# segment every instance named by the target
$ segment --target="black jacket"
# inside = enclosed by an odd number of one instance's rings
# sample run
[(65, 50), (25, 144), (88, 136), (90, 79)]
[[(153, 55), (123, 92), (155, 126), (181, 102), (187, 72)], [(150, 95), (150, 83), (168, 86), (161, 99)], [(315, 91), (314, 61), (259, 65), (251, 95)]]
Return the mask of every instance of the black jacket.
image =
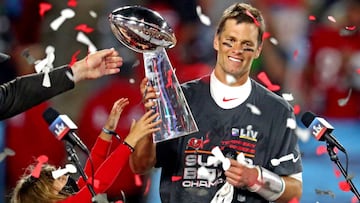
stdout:
[(73, 75), (71, 69), (67, 66), (64, 66), (53, 69), (49, 74), (51, 83), (51, 87), (45, 87), (42, 85), (44, 74), (31, 74), (19, 77), (11, 81), (0, 86), (0, 120), (6, 119), (29, 109), (61, 93), (71, 89), (75, 86), (74, 82), (68, 77)]

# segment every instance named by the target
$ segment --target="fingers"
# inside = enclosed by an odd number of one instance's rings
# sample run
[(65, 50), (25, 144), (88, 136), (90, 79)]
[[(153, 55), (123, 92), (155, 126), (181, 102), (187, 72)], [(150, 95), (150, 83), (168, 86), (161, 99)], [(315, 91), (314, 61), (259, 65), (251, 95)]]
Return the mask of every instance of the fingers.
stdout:
[(149, 79), (145, 77), (141, 82), (140, 85), (140, 90), (142, 95), (145, 95), (145, 90), (147, 86), (148, 80)]

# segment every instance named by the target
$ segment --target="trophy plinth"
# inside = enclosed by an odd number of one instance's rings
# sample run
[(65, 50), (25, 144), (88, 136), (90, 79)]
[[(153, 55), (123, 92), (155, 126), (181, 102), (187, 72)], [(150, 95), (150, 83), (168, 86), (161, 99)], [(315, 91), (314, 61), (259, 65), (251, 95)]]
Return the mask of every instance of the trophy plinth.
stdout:
[(109, 15), (109, 19), (112, 31), (118, 40), (127, 47), (132, 50), (143, 54), (145, 74), (152, 86), (158, 91), (159, 97), (156, 101), (156, 107), (155, 111), (159, 113), (159, 118), (163, 121), (160, 126), (161, 130), (153, 135), (153, 140), (155, 143), (184, 136), (199, 131), (186, 100), (174, 71), (167, 55), (165, 49), (174, 47), (176, 43), (176, 38), (171, 28), (163, 18), (156, 12), (140, 6), (127, 6), (116, 9)]

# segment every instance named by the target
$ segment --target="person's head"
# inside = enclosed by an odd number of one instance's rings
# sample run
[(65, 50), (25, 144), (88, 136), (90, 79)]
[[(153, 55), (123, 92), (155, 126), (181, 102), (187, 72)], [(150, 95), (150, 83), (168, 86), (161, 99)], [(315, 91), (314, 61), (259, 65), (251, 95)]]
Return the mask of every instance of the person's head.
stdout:
[(62, 176), (55, 180), (52, 176), (52, 171), (56, 171), (55, 167), (45, 163), (42, 167), (39, 178), (36, 178), (31, 175), (31, 173), (35, 167), (32, 165), (28, 167), (23, 177), (18, 181), (16, 186), (12, 194), (11, 203), (30, 203), (34, 202), (51, 203), (61, 200), (65, 199), (72, 194), (62, 191), (67, 182), (67, 176)]
[(214, 47), (217, 52), (217, 61), (215, 71), (216, 76), (221, 80), (225, 79), (226, 73), (236, 78), (239, 84), (244, 83), (247, 79), (251, 67), (252, 61), (260, 55), (262, 47), (263, 35), (265, 28), (264, 20), (260, 11), (248, 4), (242, 3), (236, 3), (227, 8), (224, 12), (219, 22), (214, 40)]

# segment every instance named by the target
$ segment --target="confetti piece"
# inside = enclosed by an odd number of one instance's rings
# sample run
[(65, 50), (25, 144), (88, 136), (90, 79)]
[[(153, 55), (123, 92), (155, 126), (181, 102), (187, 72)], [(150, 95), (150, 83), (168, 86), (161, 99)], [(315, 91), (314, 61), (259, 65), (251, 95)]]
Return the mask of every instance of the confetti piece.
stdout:
[(346, 98), (342, 98), (338, 100), (338, 105), (341, 107), (345, 106), (348, 102), (351, 96), (352, 92), (352, 88), (350, 88), (348, 94)]
[(283, 156), (278, 159), (275, 158), (271, 159), (271, 164), (274, 166), (278, 166), (280, 163), (292, 160), (293, 163), (297, 162), (299, 160), (300, 156), (300, 155), (299, 153), (298, 157), (295, 158), (293, 153), (290, 153), (290, 154)]
[(144, 196), (147, 196), (149, 193), (151, 184), (151, 180), (149, 177), (146, 182), (146, 186), (144, 192), (143, 191)]
[(300, 105), (296, 104), (293, 106), (294, 112), (295, 113), (293, 114), (298, 115), (301, 111)]
[(316, 19), (316, 17), (312, 15), (311, 15), (307, 18), (311, 21), (315, 21)]
[(296, 61), (298, 58), (299, 52), (297, 48), (293, 53), (293, 59)]
[(52, 5), (48, 3), (43, 2), (39, 4), (39, 15), (42, 17), (44, 17), (45, 13), (51, 9), (52, 7)]
[(320, 156), (321, 155), (327, 153), (327, 149), (326, 146), (320, 145), (322, 146), (318, 146), (316, 149), (316, 155)]
[(138, 66), (139, 64), (140, 66), (140, 60), (136, 59), (138, 60), (135, 60), (135, 61), (132, 65), (131, 67), (133, 68)]
[(138, 186), (142, 186), (143, 185), (140, 175), (136, 174), (134, 175), (135, 179), (135, 185)]
[(265, 84), (269, 90), (273, 91), (277, 91), (280, 90), (280, 86), (276, 85), (273, 85), (269, 79), (265, 72), (260, 72), (257, 76), (259, 80)]
[(272, 37), (269, 39), (272, 44), (274, 45), (278, 45), (278, 40), (273, 37)]
[(80, 50), (77, 50), (72, 56), (71, 60), (69, 64), (69, 65), (71, 68), (73, 64), (78, 60), (77, 57), (80, 53)]
[(60, 177), (69, 173), (75, 173), (77, 172), (77, 168), (73, 165), (71, 164), (67, 164), (66, 163), (65, 168), (61, 168), (57, 170), (53, 171), (52, 172), (52, 176), (54, 179), (58, 179)]
[(89, 13), (90, 16), (94, 18), (98, 18), (96, 17), (98, 16), (96, 12), (92, 10), (90, 10)]
[(299, 203), (299, 200), (297, 198), (293, 198), (287, 203)]
[(93, 32), (94, 30), (93, 28), (89, 27), (87, 27), (89, 26), (85, 24), (81, 24), (77, 26), (76, 25), (75, 30), (83, 32), (88, 34), (89, 33)]
[(294, 99), (293, 95), (290, 93), (283, 93), (282, 96), (286, 101), (293, 101)]
[(94, 179), (94, 181), (91, 180), (93, 180), (92, 177), (89, 177), (87, 182), (88, 184), (92, 184), (94, 188), (94, 189), (98, 189), (100, 185), (100, 181), (98, 179)]
[(77, 41), (82, 43), (88, 46), (89, 53), (92, 53), (98, 50), (97, 49), (95, 46), (90, 40), (83, 32), (79, 32), (77, 35), (77, 38), (76, 36)]
[(252, 113), (256, 115), (261, 115), (261, 112), (255, 105), (248, 103), (246, 105), (249, 109), (250, 107), (251, 113)]
[(332, 16), (328, 16), (328, 20), (334, 23), (336, 23), (336, 19)]
[(61, 15), (50, 23), (50, 27), (55, 31), (57, 31), (60, 26), (65, 22), (65, 20), (72, 18), (75, 16), (75, 12), (71, 9), (67, 8), (68, 9), (64, 9), (61, 11)]
[(182, 177), (180, 176), (172, 176), (171, 180), (173, 181), (171, 182), (176, 182), (182, 179)]
[(341, 181), (340, 183), (339, 181), (339, 188), (343, 191), (347, 192), (350, 191), (351, 188), (349, 184), (347, 184), (349, 183), (345, 181)]
[(209, 26), (211, 25), (211, 22), (210, 18), (202, 13), (202, 10), (200, 6), (197, 6), (196, 9), (197, 14), (200, 20), (204, 25)]
[(37, 159), (38, 162), (33, 170), (31, 174), (31, 176), (35, 178), (39, 178), (41, 172), (42, 166), (44, 163), (48, 161), (48, 157), (45, 155), (40, 155)]
[(357, 197), (358, 196), (353, 196), (351, 199), (351, 203), (359, 203), (359, 201)]
[(129, 83), (131, 84), (135, 84), (135, 79), (133, 78), (129, 78)]
[(77, 5), (77, 1), (75, 0), (69, 0), (67, 4), (69, 7), (76, 7)]
[(336, 178), (338, 178), (342, 175), (340, 170), (336, 168), (334, 168), (334, 173)]
[(210, 173), (206, 167), (202, 166), (197, 170), (197, 175), (199, 179), (209, 179), (210, 175)]
[(330, 190), (325, 190), (315, 189), (315, 193), (319, 195), (327, 195), (333, 198), (335, 198), (335, 194)]
[(264, 32), (262, 38), (262, 40), (268, 39), (271, 35), (269, 32)]
[(226, 158), (223, 154), (219, 147), (218, 146), (214, 147), (211, 151), (211, 152), (216, 158), (222, 162), (222, 167), (224, 171), (228, 170), (230, 168), (231, 164), (229, 158)]
[(299, 127), (295, 129), (295, 133), (302, 142), (306, 142), (309, 141), (310, 137), (310, 132), (308, 128), (299, 128)]
[(354, 31), (356, 28), (356, 26), (346, 26), (345, 29), (350, 31)]
[(358, 68), (356, 72), (359, 74), (360, 74), (360, 68)]
[(260, 25), (260, 24), (257, 20), (249, 11), (250, 10), (246, 10), (246, 14), (253, 19), (254, 23), (255, 23), (255, 25), (259, 27)]
[(297, 125), (296, 126), (296, 121), (294, 119), (290, 118), (288, 118), (287, 121), (287, 127), (291, 129), (295, 129)]
[(15, 154), (15, 152), (9, 148), (5, 148), (3, 152), (0, 153), (0, 162), (1, 162), (8, 156), (14, 156)]
[(236, 78), (233, 76), (229, 74), (226, 74), (225, 77), (227, 84), (231, 85), (232, 84), (236, 82)]

